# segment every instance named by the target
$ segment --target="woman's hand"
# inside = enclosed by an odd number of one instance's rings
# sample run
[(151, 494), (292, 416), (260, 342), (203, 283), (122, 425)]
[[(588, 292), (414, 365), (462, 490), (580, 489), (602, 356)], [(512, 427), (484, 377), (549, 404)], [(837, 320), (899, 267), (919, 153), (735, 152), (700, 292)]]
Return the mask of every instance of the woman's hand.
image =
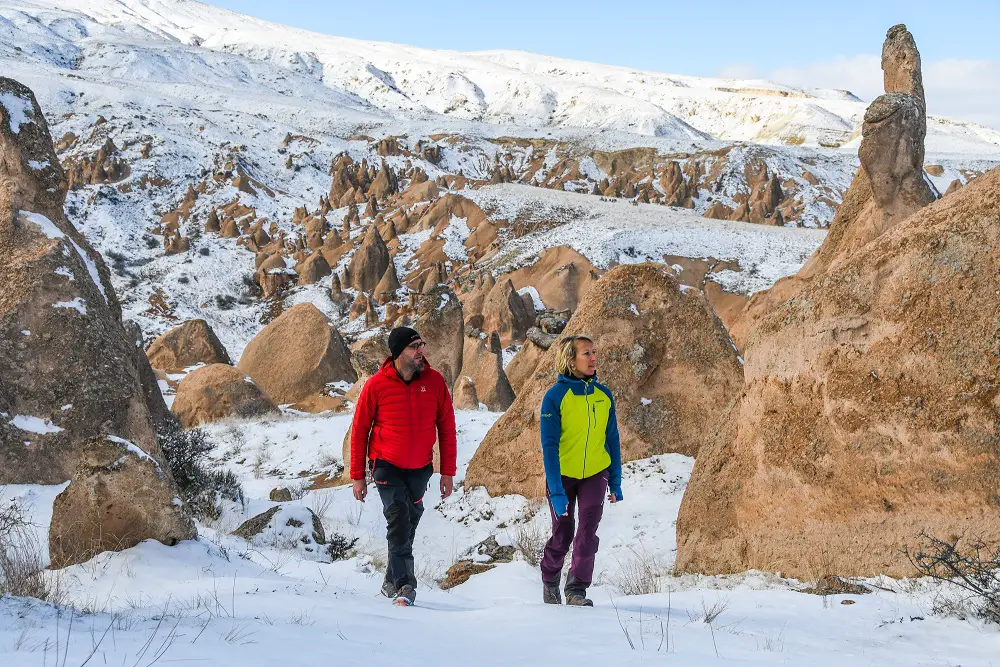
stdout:
[(614, 504), (623, 501), (623, 496), (621, 491), (619, 487), (619, 489), (609, 489), (607, 498), (610, 503)]

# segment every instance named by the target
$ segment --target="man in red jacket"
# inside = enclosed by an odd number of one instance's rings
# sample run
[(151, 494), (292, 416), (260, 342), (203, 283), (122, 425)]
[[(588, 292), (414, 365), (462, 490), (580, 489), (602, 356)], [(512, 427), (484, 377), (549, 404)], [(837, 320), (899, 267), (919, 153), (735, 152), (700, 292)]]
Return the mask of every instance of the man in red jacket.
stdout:
[(442, 375), (428, 366), (424, 354), (424, 343), (416, 331), (406, 326), (391, 330), (388, 341), (391, 356), (385, 360), (379, 372), (366, 382), (357, 403), (352, 427), (350, 472), (355, 498), (363, 503), (367, 494), (366, 474), (368, 462), (372, 461), (371, 472), (382, 502), (387, 523), (388, 565), (382, 592), (398, 604), (409, 605), (414, 602), (417, 582), (414, 573), (413, 544), (416, 528), (424, 510), (422, 499), (433, 471), (432, 460), (435, 441), (439, 441), (441, 471), (440, 488), (442, 500), (452, 494), (456, 465), (456, 428), (451, 396)]

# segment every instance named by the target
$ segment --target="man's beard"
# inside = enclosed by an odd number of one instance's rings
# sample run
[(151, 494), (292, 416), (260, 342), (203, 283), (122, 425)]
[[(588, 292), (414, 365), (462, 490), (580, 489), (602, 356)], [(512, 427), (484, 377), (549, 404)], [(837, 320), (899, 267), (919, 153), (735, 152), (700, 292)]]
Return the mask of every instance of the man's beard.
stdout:
[(424, 368), (426, 360), (422, 358), (419, 360), (415, 360), (406, 362), (409, 371), (413, 373), (420, 373)]

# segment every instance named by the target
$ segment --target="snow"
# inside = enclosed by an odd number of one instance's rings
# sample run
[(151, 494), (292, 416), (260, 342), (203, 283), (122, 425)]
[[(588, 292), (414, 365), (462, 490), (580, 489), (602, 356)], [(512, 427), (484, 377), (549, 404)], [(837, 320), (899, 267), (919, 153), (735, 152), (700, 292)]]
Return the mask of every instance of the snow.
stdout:
[(542, 300), (538, 291), (534, 286), (526, 286), (516, 291), (520, 295), (528, 294), (532, 300), (535, 312), (544, 311), (545, 307), (543, 300)]
[[(208, 424), (213, 462), (239, 476), (247, 493), (246, 505), (228, 504), (219, 519), (199, 525), (200, 539), (169, 548), (152, 541), (55, 572), (75, 610), (20, 598), (0, 597), (0, 665), (15, 667), (44, 663), (57, 644), (64, 664), (134, 664), (213, 661), (221, 665), (311, 664), (335, 656), (346, 662), (399, 660), (401, 643), (413, 664), (471, 660), (484, 666), (569, 660), (580, 665), (676, 663), (695, 666), (769, 664), (988, 665), (1000, 648), (995, 628), (930, 614), (938, 587), (927, 582), (881, 580), (873, 595), (822, 598), (798, 594), (799, 583), (756, 572), (728, 577), (673, 576), (676, 516), (694, 460), (666, 454), (626, 464), (623, 503), (605, 508), (592, 611), (540, 605), (538, 572), (519, 557), (445, 593), (436, 583), (452, 563), (491, 535), (503, 544), (544, 540), (550, 526), (543, 504), (517, 496), (494, 497), (462, 485), (469, 460), (499, 414), (477, 409), (458, 413), (459, 467), (456, 494), (443, 502), (433, 478), (415, 547), (420, 585), (417, 608), (399, 611), (377, 595), (385, 552), (383, 511), (374, 493), (361, 505), (337, 481), (350, 414), (291, 415)], [(263, 304), (246, 296), (244, 280), (254, 272), (253, 256), (233, 240), (199, 233), (205, 214), (238, 196), (228, 183), (200, 196), (181, 232), (192, 236), (192, 252), (167, 257), (148, 234), (152, 222), (177, 205), (189, 185), (233, 159), (276, 192), (275, 197), (240, 194), (242, 201), (290, 234), (292, 207), (315, 204), (330, 189), (329, 164), (341, 151), (371, 163), (371, 146), (344, 137), (404, 135), (409, 143), (438, 134), (460, 136), (461, 149), (443, 140), (441, 165), (412, 158), (433, 180), (446, 171), (483, 179), (505, 146), (493, 141), (502, 136), (563, 141), (575, 152), (651, 147), (661, 156), (728, 149), (727, 174), (713, 198), (731, 206), (741, 171), (752, 158), (799, 184), (807, 225), (827, 225), (836, 203), (857, 167), (856, 149), (864, 103), (843, 92), (793, 88), (766, 82), (670, 75), (507, 51), (461, 53), (331, 37), (279, 26), (200, 3), (175, 0), (9, 0), (0, 7), (0, 58), (5, 74), (32, 87), (56, 138), (70, 131), (82, 139), (59, 159), (90, 156), (111, 137), (133, 168), (123, 187), (85, 186), (67, 194), (67, 216), (98, 251), (125, 257), (112, 276), (126, 319), (136, 320), (150, 337), (188, 318), (206, 317), (235, 360), (262, 325)], [(710, 220), (698, 217), (712, 202), (700, 197), (693, 211), (605, 202), (585, 195), (510, 184), (464, 191), (496, 219), (543, 222), (542, 230), (519, 239), (503, 238), (490, 270), (521, 266), (551, 246), (569, 245), (600, 268), (672, 255), (738, 262), (739, 268), (710, 275), (728, 290), (750, 295), (799, 268), (826, 233)], [(941, 191), (968, 171), (992, 168), (1000, 158), (1000, 133), (979, 125), (930, 117), (927, 162), (944, 165), (943, 175), (931, 179)], [(229, 533), (244, 520), (277, 505), (267, 498), (276, 485), (292, 489), (295, 500), (281, 505), (281, 517), (320, 516), (328, 533), (359, 539), (356, 556), (334, 563), (302, 549), (279, 518), (263, 538), (248, 542)], [(6, 487), (0, 497), (29, 505), (37, 544), (46, 545), (53, 500), (66, 485)], [(653, 565), (658, 592), (625, 596), (621, 575), (638, 562)], [(396, 270), (403, 278), (433, 229), (399, 236)], [(328, 280), (291, 291), (286, 306), (309, 300), (334, 319)], [(448, 258), (463, 261), (468, 221), (454, 217), (441, 234)], [(698, 620), (704, 604), (729, 604), (714, 626)], [(588, 155), (580, 159), (580, 172), (594, 180), (607, 176)], [(276, 151), (287, 132), (313, 138), (290, 145), (286, 154)], [(807, 164), (826, 189), (811, 186), (798, 177)], [(150, 314), (151, 297), (162, 297), (170, 317)], [(31, 120), (20, 97), (10, 126)], [(546, 148), (545, 170), (570, 156)], [(77, 247), (93, 281), (103, 291), (94, 263)], [(532, 151), (509, 147), (516, 164), (527, 163)], [(163, 187), (139, 187), (145, 176), (170, 181)], [(63, 234), (46, 219), (34, 223), (47, 234)], [(409, 159), (391, 155), (386, 161), (398, 169)], [(513, 345), (502, 352), (505, 367), (518, 349)], [(544, 307), (534, 287), (527, 287), (536, 307)], [(60, 306), (86, 308), (80, 298)], [(148, 140), (152, 157), (138, 156)], [(284, 169), (290, 155), (299, 169)]]
[[(543, 506), (515, 496), (491, 498), (480, 489), (469, 491), (458, 484), (454, 497), (442, 502), (433, 477), (415, 546), (419, 584), (416, 608), (398, 609), (378, 594), (383, 575), (375, 566), (384, 556), (384, 516), (374, 493), (362, 505), (353, 500), (349, 486), (305, 492), (301, 499), (279, 504), (265, 500), (268, 490), (298, 478), (297, 470), (325, 453), (338, 453), (351, 415), (330, 417), (290, 417), (212, 425), (208, 431), (218, 444), (212, 455), (244, 480), (249, 498), (246, 507), (231, 506), (216, 523), (199, 526), (200, 538), (169, 548), (151, 540), (119, 553), (104, 553), (82, 564), (45, 574), (58, 580), (71, 609), (17, 597), (0, 597), (0, 662), (8, 667), (33, 667), (58, 644), (68, 664), (81, 665), (93, 651), (97, 664), (199, 662), (249, 665), (308, 664), (327, 659), (333, 649), (343, 662), (398, 660), (401, 645), (413, 664), (447, 661), (458, 655), (486, 666), (569, 659), (575, 664), (794, 665), (839, 666), (850, 662), (883, 666), (990, 665), (1000, 644), (996, 628), (929, 613), (942, 588), (932, 582), (879, 579), (872, 595), (810, 596), (795, 591), (801, 584), (762, 572), (720, 577), (669, 574), (675, 548), (674, 521), (694, 460), (674, 453), (628, 463), (623, 470), (624, 502), (605, 507), (592, 609), (578, 610), (541, 604), (537, 569), (518, 557), (445, 592), (434, 581), (445, 568), (491, 534), (502, 545), (546, 538), (549, 520)], [(357, 556), (332, 563), (293, 538), (289, 517), (309, 527), (310, 509), (322, 518), (327, 533), (359, 538)], [(53, 500), (64, 486), (13, 486), (0, 490), (0, 502), (15, 500), (31, 512), (33, 540), (44, 546)], [(458, 411), (459, 483), (482, 437), (500, 415), (481, 411)], [(623, 574), (640, 562), (658, 574), (654, 592), (630, 596), (622, 592)], [(280, 509), (266, 532), (249, 542), (228, 533), (244, 520), (277, 505)], [(258, 478), (241, 459), (268, 441), (273, 457)], [(716, 605), (724, 610), (712, 624), (704, 622), (704, 610)], [(225, 451), (242, 441), (242, 453)]]
[(66, 236), (50, 219), (43, 215), (35, 212), (21, 210), (18, 214), (31, 223), (36, 225), (45, 236), (51, 239), (60, 239)]
[(159, 463), (147, 453), (130, 441), (113, 435), (106, 436), (107, 440), (115, 443), (123, 447), (141, 460), (146, 460), (151, 462), (159, 468)]
[(53, 304), (53, 307), (60, 308), (66, 308), (75, 310), (82, 315), (87, 315), (86, 300), (81, 297), (77, 297), (69, 301), (60, 301)]
[(651, 405), (653, 401), (651, 399), (644, 397), (640, 397), (640, 402), (642, 406), (646, 406)]
[(23, 330), (21, 331), (22, 335), (29, 336), (31, 335), (31, 331), (29, 330)]
[(615, 200), (603, 201), (589, 195), (551, 190), (516, 184), (501, 184), (470, 191), (466, 195), (497, 219), (511, 220), (535, 214), (550, 222), (548, 228), (524, 237), (505, 239), (499, 254), (491, 261), (495, 273), (503, 273), (531, 262), (550, 247), (567, 246), (582, 254), (597, 268), (606, 269), (616, 265), (652, 261), (662, 262), (667, 255), (735, 261), (740, 264), (740, 271), (726, 270), (709, 275), (728, 291), (748, 295), (768, 288), (782, 277), (796, 273), (825, 238), (826, 231), (706, 219), (683, 209), (644, 204), (636, 206)]
[(11, 92), (0, 92), (0, 105), (6, 109), (9, 119), (9, 125), (10, 129), (15, 135), (19, 133), (22, 125), (33, 122), (30, 117), (32, 109), (32, 104), (30, 100), (22, 98)]
[(50, 420), (40, 418), (33, 416), (17, 415), (7, 423), (23, 431), (41, 435), (47, 435), (62, 432), (63, 429), (53, 424)]
[(108, 297), (106, 291), (95, 263), (85, 251), (72, 238), (68, 238), (70, 242), (83, 262), (93, 282), (106, 302), (108, 304)]
[(448, 225), (441, 235), (445, 241), (443, 252), (452, 260), (458, 262), (465, 262), (468, 258), (468, 252), (465, 244), (471, 232), (466, 218), (460, 218), (453, 215)]

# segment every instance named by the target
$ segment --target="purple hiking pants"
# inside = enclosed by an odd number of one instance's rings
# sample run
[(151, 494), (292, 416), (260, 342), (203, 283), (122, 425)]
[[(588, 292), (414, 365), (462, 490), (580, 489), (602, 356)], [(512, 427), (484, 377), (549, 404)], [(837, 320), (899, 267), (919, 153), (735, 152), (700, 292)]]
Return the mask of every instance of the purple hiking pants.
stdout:
[[(585, 588), (592, 582), (599, 542), (597, 531), (603, 513), (604, 501), (608, 488), (608, 470), (583, 479), (576, 479), (563, 476), (562, 481), (568, 500), (567, 516), (557, 517), (549, 504), (552, 521), (552, 534), (545, 547), (540, 567), (543, 581), (558, 584), (566, 555), (572, 542), (573, 550), (570, 574)], [(579, 529), (575, 530), (575, 509), (579, 504)]]

